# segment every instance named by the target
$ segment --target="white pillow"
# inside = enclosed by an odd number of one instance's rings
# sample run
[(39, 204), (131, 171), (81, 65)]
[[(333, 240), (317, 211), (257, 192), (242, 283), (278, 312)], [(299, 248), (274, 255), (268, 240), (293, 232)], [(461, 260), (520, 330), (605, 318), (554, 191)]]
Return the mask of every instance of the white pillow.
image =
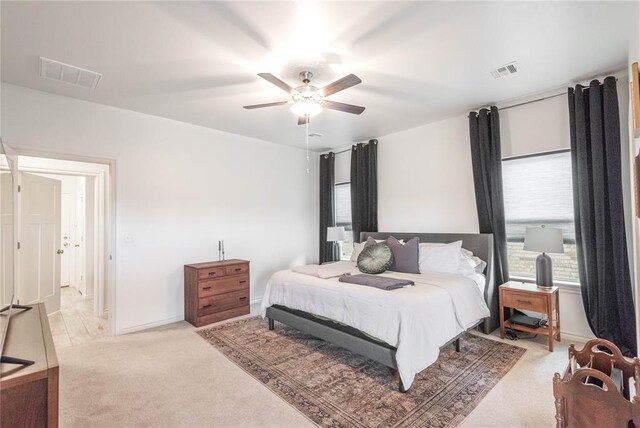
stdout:
[(419, 245), (419, 266), (420, 272), (432, 271), (437, 272), (458, 273), (460, 268), (460, 261), (462, 241), (457, 241), (449, 244), (423, 243)]
[[(487, 263), (478, 257), (474, 256), (473, 252), (464, 248), (461, 248), (460, 253), (460, 259), (459, 263), (460, 265), (457, 273), (460, 273), (465, 275), (472, 274), (476, 273), (483, 274), (486, 267), (487, 267)], [(420, 245), (427, 248), (440, 247), (449, 244), (439, 243), (421, 243)]]
[(461, 257), (460, 261), (461, 267), (461, 271), (469, 271), (469, 273), (478, 273), (482, 274), (487, 266), (487, 263), (478, 257), (474, 256), (472, 252), (466, 249), (462, 248), (461, 251)]

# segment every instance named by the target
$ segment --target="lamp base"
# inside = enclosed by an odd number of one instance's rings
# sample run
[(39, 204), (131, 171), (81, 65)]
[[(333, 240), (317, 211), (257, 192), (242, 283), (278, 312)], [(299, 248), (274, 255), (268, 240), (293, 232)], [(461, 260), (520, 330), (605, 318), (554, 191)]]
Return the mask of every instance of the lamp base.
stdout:
[(542, 287), (553, 287), (553, 281), (552, 260), (546, 253), (542, 253), (537, 257), (536, 262), (536, 282), (537, 286)]

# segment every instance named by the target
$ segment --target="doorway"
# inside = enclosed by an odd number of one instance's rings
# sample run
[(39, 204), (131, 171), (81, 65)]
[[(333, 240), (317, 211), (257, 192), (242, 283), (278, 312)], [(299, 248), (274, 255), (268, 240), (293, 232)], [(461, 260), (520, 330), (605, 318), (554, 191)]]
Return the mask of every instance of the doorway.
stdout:
[(16, 295), (22, 303), (45, 302), (56, 347), (63, 347), (88, 342), (115, 332), (115, 308), (113, 304), (111, 248), (113, 206), (112, 197), (113, 164), (108, 161), (103, 163), (74, 160), (66, 160), (18, 153), (19, 188), (19, 223), (17, 227), (21, 249), (18, 253), (19, 261)]

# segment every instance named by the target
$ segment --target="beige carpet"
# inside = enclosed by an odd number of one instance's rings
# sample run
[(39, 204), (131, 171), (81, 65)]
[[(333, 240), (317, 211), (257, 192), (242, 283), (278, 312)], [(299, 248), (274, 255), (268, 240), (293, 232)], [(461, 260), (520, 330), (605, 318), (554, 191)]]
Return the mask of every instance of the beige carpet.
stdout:
[[(229, 360), (195, 333), (195, 328), (184, 321), (139, 333), (102, 339), (57, 350), (60, 363), (60, 426), (65, 427), (282, 427), (298, 428), (315, 426), (307, 418)], [(555, 353), (548, 353), (544, 337), (536, 340), (505, 341), (529, 350), (486, 396), (463, 422), (460, 427), (555, 427), (551, 379), (555, 371), (565, 370), (568, 342), (558, 345)]]
[(456, 427), (492, 388), (516, 363), (525, 352), (522, 348), (472, 335), (465, 335), (461, 340), (462, 352), (455, 352), (453, 345), (446, 347), (436, 362), (417, 375), (411, 388), (406, 395), (397, 391), (397, 376), (393, 376), (387, 367), (279, 323), (274, 331), (268, 331), (266, 320), (256, 317), (201, 330), (199, 334), (234, 362), (320, 426), (335, 427)]

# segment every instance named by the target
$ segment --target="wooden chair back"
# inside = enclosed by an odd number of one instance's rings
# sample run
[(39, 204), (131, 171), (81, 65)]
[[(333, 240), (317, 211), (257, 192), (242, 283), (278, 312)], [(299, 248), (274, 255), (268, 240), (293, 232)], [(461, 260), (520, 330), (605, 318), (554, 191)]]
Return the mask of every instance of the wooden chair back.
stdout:
[[(579, 368), (573, 375), (569, 381), (562, 381), (558, 372), (554, 376), (554, 394), (556, 401), (556, 418), (557, 428), (574, 427), (612, 427), (627, 428), (630, 421), (634, 423), (636, 427), (640, 427), (640, 405), (625, 399), (618, 391), (615, 385), (608, 376), (596, 370), (588, 368)], [(595, 378), (604, 383), (602, 387), (585, 382), (587, 377)]]
[(576, 350), (575, 345), (571, 344), (568, 351), (570, 361), (573, 357), (580, 367), (590, 367), (600, 371), (610, 376), (613, 367), (620, 369), (623, 373), (624, 379), (627, 383), (629, 379), (640, 375), (640, 365), (636, 362), (637, 358), (632, 361), (625, 359), (618, 347), (610, 341), (603, 339), (592, 339), (587, 342), (582, 350)]

